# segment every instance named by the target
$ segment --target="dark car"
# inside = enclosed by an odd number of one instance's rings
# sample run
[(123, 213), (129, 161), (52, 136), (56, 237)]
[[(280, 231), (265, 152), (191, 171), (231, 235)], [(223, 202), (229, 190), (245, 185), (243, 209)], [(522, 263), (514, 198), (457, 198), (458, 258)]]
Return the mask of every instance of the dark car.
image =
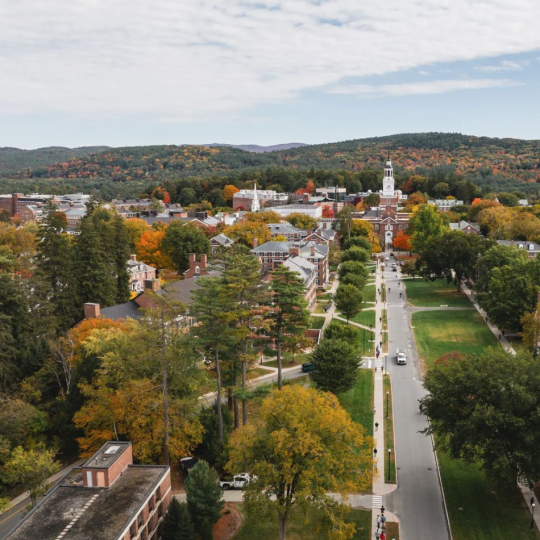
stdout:
[(199, 460), (197, 458), (191, 457), (186, 457), (181, 459), (180, 460), (180, 466), (182, 470), (186, 473), (197, 464)]
[(311, 362), (306, 362), (308, 363), (303, 363), (301, 367), (302, 372), (306, 372), (305, 373), (314, 371), (315, 368), (313, 363)]
[(394, 254), (393, 251), (392, 253), (391, 251), (390, 256), (392, 256), (393, 258)]

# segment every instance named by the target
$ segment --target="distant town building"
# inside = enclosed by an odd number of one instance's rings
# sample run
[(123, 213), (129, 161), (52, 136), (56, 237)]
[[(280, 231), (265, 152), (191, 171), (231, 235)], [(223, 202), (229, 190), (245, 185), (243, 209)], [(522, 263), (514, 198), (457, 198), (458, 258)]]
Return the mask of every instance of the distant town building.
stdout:
[(474, 234), (481, 235), (480, 227), (478, 224), (469, 222), (462, 219), (459, 223), (450, 223), (449, 226), (451, 230), (455, 231), (459, 231), (463, 232), (467, 234)]
[(379, 207), (370, 209), (365, 212), (361, 219), (365, 220), (372, 224), (380, 239), (383, 249), (392, 249), (393, 241), (399, 231), (404, 231), (408, 228), (409, 216), (409, 212), (399, 212), (398, 208), (398, 204), (402, 196), (401, 190), (395, 190), (395, 180), (393, 174), (393, 168), (389, 156), (385, 165), (383, 181), (383, 190), (379, 191), (380, 199), (380, 203)]
[(147, 280), (152, 280), (156, 279), (156, 268), (153, 267), (142, 262), (137, 261), (136, 255), (132, 254), (127, 264), (130, 282), (130, 291), (141, 292), (144, 288), (144, 282)]
[(282, 264), (290, 270), (299, 274), (303, 281), (304, 285), (304, 296), (310, 310), (314, 307), (316, 302), (317, 280), (317, 266), (308, 260), (295, 254), (291, 254), (288, 258), (284, 260)]
[(275, 206), (268, 208), (263, 209), (263, 211), (270, 211), (275, 212), (282, 217), (286, 217), (294, 213), (299, 213), (307, 215), (315, 219), (318, 219), (322, 217), (322, 206), (303, 204), (290, 204), (292, 205)]
[(448, 211), (455, 206), (460, 206), (464, 204), (463, 200), (451, 199), (437, 199), (435, 200), (428, 200), (428, 204), (436, 206), (442, 211)]
[(346, 188), (331, 186), (333, 187), (324, 187), (316, 188), (316, 193), (322, 197), (336, 201), (344, 201), (346, 196)]
[[(233, 210), (253, 211), (257, 211), (261, 208), (276, 204), (282, 204), (288, 202), (288, 194), (282, 193), (278, 193), (272, 190), (257, 190), (255, 185), (253, 190), (242, 189), (233, 195)], [(258, 206), (258, 210), (252, 210), (252, 205)]]
[(540, 252), (540, 245), (534, 242), (530, 241), (525, 241), (503, 240), (497, 240), (497, 244), (517, 247), (519, 249), (527, 251), (530, 258), (536, 258)]
[(268, 224), (271, 234), (271, 238), (273, 239), (279, 236), (285, 237), (287, 241), (298, 241), (306, 237), (308, 233), (307, 230), (301, 229), (288, 224), (276, 223), (272, 224)]
[(222, 233), (215, 236), (210, 240), (211, 252), (214, 253), (221, 248), (226, 248), (236, 243), (232, 239), (226, 236), (226, 235)]
[(105, 539), (109, 540), (160, 539), (163, 519), (172, 498), (170, 470), (168, 466), (142, 465), (133, 465), (132, 446), (129, 442), (111, 441), (104, 444), (79, 470), (75, 469), (62, 478), (7, 536), (9, 540), (86, 540)]
[(329, 247), (325, 244), (318, 244), (314, 242), (299, 242), (271, 241), (263, 244), (252, 249), (250, 252), (259, 257), (263, 270), (271, 270), (282, 263), (291, 255), (296, 255), (304, 258), (316, 266), (317, 270), (317, 274), (316, 283), (318, 287), (322, 287), (328, 282), (329, 276)]
[(527, 199), (519, 199), (518, 201), (518, 205), (524, 207), (530, 206), (530, 205)]

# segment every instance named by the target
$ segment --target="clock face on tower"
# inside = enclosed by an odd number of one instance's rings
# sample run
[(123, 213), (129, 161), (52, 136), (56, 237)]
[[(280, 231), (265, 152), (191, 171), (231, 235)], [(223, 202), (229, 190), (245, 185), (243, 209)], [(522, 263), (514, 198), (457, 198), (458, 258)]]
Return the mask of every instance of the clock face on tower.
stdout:
[(385, 187), (385, 191), (390, 191), (391, 189), (391, 184), (387, 184)]

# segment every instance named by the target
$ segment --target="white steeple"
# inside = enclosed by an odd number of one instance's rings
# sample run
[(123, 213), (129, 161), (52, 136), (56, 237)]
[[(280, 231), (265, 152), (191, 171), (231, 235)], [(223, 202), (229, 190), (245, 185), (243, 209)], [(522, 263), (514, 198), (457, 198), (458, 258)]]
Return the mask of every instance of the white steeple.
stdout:
[(260, 209), (260, 205), (258, 199), (256, 183), (254, 183), (254, 190), (253, 197), (251, 205), (251, 212), (258, 212)]
[(395, 190), (395, 180), (393, 174), (393, 169), (392, 164), (390, 158), (389, 154), (387, 159), (384, 171), (383, 186), (382, 197), (393, 197)]

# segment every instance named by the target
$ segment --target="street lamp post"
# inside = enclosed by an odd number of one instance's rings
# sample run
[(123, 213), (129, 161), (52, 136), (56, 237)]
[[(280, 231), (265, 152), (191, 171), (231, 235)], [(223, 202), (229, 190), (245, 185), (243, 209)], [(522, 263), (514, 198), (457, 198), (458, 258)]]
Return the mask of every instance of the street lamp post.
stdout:
[(534, 497), (531, 497), (531, 512), (532, 510), (531, 521), (530, 530), (533, 531), (534, 529), (534, 512), (535, 508)]
[(386, 394), (386, 417), (388, 420), (389, 416), (389, 391), (387, 391)]
[(391, 454), (391, 450), (392, 449), (388, 448), (388, 483), (390, 483), (390, 464)]

